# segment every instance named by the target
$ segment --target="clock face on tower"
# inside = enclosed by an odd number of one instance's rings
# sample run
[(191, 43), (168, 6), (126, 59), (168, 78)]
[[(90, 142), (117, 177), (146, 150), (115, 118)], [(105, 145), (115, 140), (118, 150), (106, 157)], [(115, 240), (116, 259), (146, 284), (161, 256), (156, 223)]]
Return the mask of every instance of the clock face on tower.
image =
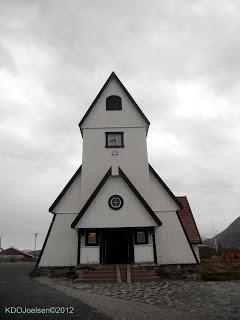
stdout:
[(122, 148), (124, 147), (123, 142), (123, 132), (106, 132), (106, 148)]

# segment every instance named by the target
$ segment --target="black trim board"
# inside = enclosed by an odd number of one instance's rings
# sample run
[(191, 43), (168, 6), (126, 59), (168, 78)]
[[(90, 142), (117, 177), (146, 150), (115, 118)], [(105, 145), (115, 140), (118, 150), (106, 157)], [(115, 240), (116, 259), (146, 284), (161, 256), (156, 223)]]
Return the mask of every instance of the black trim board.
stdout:
[(156, 223), (160, 226), (162, 225), (162, 223), (156, 215), (154, 211), (152, 210), (148, 204), (141, 195), (128, 178), (121, 169), (119, 166), (119, 172), (120, 174), (123, 179), (134, 193), (146, 209), (150, 214)]
[(80, 166), (74, 174), (67, 184), (55, 200), (51, 206), (50, 205), (49, 212), (55, 213), (53, 211), (55, 207), (59, 202), (63, 196), (67, 191), (75, 180), (79, 173), (81, 173), (82, 165), (80, 165)]
[(150, 123), (149, 121), (137, 104), (125, 87), (115, 73), (113, 71), (103, 86), (94, 100), (85, 114), (79, 123), (79, 124), (80, 129), (81, 127), (88, 116), (92, 110), (99, 98), (110, 81), (112, 78), (116, 79), (125, 93), (133, 104), (136, 109), (141, 116), (147, 124), (149, 127)]
[[(121, 169), (119, 166), (119, 173), (120, 175), (127, 184), (129, 187), (140, 201), (145, 208), (149, 213), (158, 226), (162, 226), (162, 222), (160, 220), (141, 195), (134, 186)], [(91, 195), (77, 216), (74, 220), (71, 225), (72, 228), (74, 228), (90, 205), (94, 199), (105, 183), (111, 175), (111, 168), (110, 168)]]
[(193, 248), (191, 243), (189, 239), (186, 231), (179, 215), (179, 213), (180, 212), (176, 211), (177, 216), (183, 230), (186, 238), (190, 247), (192, 252), (197, 264), (199, 264), (200, 263)]
[(155, 170), (154, 170), (150, 164), (149, 163), (149, 168), (152, 173), (162, 186), (169, 195), (176, 203), (181, 209), (183, 208), (182, 204), (180, 202), (175, 196), (172, 192), (164, 182), (159, 176)]
[(81, 264), (80, 263), (81, 252), (80, 254), (81, 247), (81, 235), (80, 231), (81, 232), (79, 228), (78, 230), (78, 242), (77, 251), (78, 249), (77, 254), (77, 265)]
[(154, 261), (157, 265), (157, 255), (156, 244), (155, 235), (155, 231), (153, 227), (151, 230), (152, 235), (153, 247)]
[(53, 217), (49, 228), (45, 239), (44, 242), (42, 249), (39, 256), (37, 260), (36, 266), (37, 268), (39, 264), (43, 253), (47, 242), (49, 236), (54, 222), (56, 217), (56, 215), (55, 213)]

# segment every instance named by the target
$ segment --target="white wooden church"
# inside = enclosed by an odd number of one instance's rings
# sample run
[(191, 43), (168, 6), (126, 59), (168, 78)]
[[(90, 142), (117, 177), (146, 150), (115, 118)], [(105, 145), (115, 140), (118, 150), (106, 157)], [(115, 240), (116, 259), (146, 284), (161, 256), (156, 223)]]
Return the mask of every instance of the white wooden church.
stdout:
[(97, 264), (149, 264), (153, 265), (190, 264), (197, 264), (199, 260), (198, 245), (202, 242), (186, 197), (176, 197), (170, 190), (149, 163), (148, 159), (146, 139), (150, 123), (137, 104), (113, 71), (80, 122), (79, 125), (83, 140), (82, 164), (48, 210), (54, 215), (37, 264), (40, 267), (62, 267)]

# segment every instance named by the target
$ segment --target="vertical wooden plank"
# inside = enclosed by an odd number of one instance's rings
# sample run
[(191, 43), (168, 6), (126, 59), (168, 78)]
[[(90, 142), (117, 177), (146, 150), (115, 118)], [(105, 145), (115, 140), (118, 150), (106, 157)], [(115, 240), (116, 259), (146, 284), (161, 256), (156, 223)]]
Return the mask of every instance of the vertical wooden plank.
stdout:
[(157, 265), (157, 256), (156, 247), (155, 232), (154, 228), (152, 228), (151, 231), (152, 234), (153, 248), (154, 261)]
[(81, 236), (80, 229), (78, 229), (78, 244), (77, 249), (78, 247), (77, 258), (77, 265), (81, 264), (80, 263), (80, 257), (81, 243)]

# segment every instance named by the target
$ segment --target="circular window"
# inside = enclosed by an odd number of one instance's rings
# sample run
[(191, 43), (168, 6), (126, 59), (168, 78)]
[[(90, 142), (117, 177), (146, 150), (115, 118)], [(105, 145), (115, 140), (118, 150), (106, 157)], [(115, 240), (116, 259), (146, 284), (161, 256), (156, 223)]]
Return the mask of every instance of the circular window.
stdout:
[(121, 196), (117, 195), (114, 195), (110, 197), (108, 203), (111, 209), (116, 210), (120, 209), (123, 205), (123, 200)]

